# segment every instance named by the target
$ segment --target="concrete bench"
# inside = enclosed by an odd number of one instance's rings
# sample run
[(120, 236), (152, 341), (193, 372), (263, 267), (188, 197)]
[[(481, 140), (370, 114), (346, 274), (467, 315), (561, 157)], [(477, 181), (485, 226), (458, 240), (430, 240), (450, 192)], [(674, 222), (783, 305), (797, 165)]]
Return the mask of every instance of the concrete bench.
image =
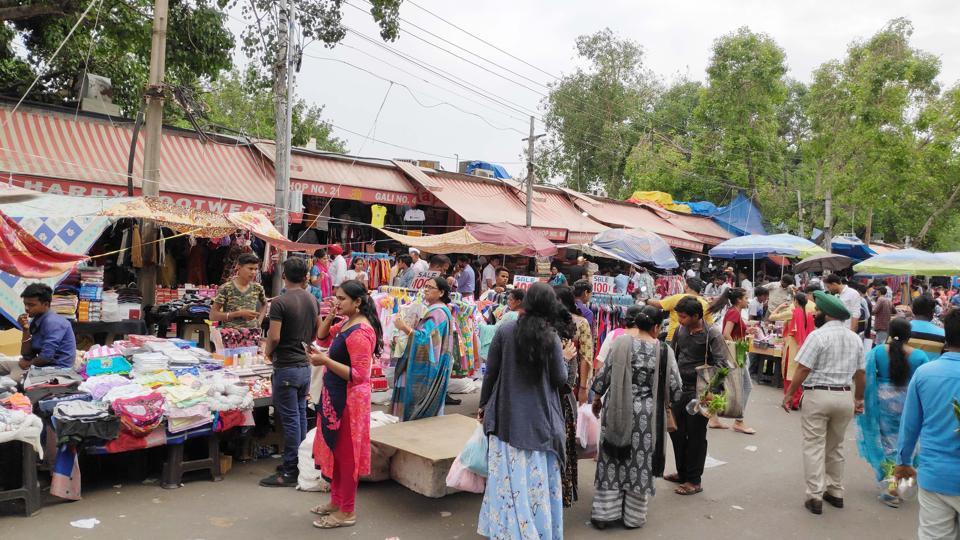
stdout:
[(393, 480), (413, 491), (427, 497), (438, 498), (457, 491), (446, 486), (446, 477), (455, 458), (462, 450), (478, 425), (476, 419), (455, 414), (377, 427), (371, 430), (371, 443), (396, 450), (390, 462), (390, 475)]

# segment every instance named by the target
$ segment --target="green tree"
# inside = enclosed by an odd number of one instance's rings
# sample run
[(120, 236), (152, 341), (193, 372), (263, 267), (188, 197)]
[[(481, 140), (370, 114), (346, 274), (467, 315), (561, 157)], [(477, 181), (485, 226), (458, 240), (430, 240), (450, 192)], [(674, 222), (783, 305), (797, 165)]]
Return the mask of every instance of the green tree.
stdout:
[(612, 197), (628, 195), (631, 185), (623, 179), (627, 159), (638, 140), (645, 111), (650, 108), (659, 89), (652, 74), (644, 67), (642, 47), (632, 40), (619, 38), (608, 28), (591, 35), (580, 36), (575, 44), (578, 56), (588, 64), (555, 83), (544, 102), (547, 137), (541, 157), (540, 167), (548, 172), (546, 176), (563, 176), (570, 187), (582, 191), (601, 187)]
[(670, 193), (678, 200), (699, 200), (707, 198), (714, 193), (708, 192), (714, 185), (708, 182), (698, 182), (691, 162), (693, 145), (699, 129), (694, 113), (699, 102), (702, 86), (699, 82), (684, 79), (677, 82), (659, 95), (650, 113), (646, 115), (639, 138), (628, 158), (625, 174), (633, 190), (664, 191)]
[(945, 157), (944, 147), (931, 143), (932, 118), (937, 116), (940, 88), (936, 81), (940, 68), (939, 59), (911, 46), (912, 25), (906, 19), (895, 19), (868, 40), (850, 44), (845, 59), (827, 62), (815, 71), (807, 102), (807, 114), (810, 120), (812, 136), (806, 156), (813, 170), (815, 192), (819, 195), (831, 190), (835, 203), (835, 231), (862, 231), (863, 217), (873, 209), (873, 231), (881, 233), (886, 240), (901, 240), (906, 236), (916, 236), (931, 213), (948, 201), (951, 189), (946, 184), (945, 170), (935, 162)]
[(716, 178), (744, 188), (756, 199), (762, 188), (782, 176), (783, 142), (778, 133), (780, 127), (778, 111), (787, 98), (785, 53), (769, 36), (752, 32), (745, 27), (715, 40), (713, 54), (707, 70), (708, 84), (702, 91), (695, 115), (700, 127), (693, 156), (694, 167), (702, 176)]
[[(220, 76), (201, 97), (205, 110), (205, 117), (212, 129), (222, 129), (264, 139), (275, 139), (275, 124), (272, 92), (269, 83), (261, 80), (252, 71), (242, 72), (235, 70)], [(305, 146), (311, 139), (315, 139), (318, 150), (342, 153), (347, 152), (344, 141), (332, 135), (332, 126), (322, 117), (323, 107), (309, 105), (302, 99), (297, 99), (293, 107), (292, 138), (294, 146)]]
[[(103, 0), (94, 6), (54, 60), (48, 61), (89, 3), (65, 0), (40, 0), (32, 2), (0, 1), (0, 76), (0, 94), (20, 98), (39, 72), (41, 79), (28, 98), (32, 100), (63, 104), (76, 103), (78, 84), (85, 71), (110, 78), (113, 85), (113, 100), (128, 117), (140, 109), (142, 92), (148, 78), (152, 21), (152, 0)], [(230, 53), (234, 45), (234, 37), (225, 25), (226, 16), (220, 12), (216, 0), (171, 0), (166, 61), (166, 81), (171, 85), (196, 89), (232, 65)], [(12, 44), (21, 38), (28, 52), (23, 56), (13, 54)]]

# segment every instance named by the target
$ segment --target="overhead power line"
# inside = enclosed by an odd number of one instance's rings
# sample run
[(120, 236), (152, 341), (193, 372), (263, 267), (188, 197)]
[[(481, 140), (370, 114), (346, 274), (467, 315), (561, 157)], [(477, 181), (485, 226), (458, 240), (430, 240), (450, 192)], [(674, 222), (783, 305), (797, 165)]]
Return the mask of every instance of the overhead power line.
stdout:
[(458, 30), (468, 35), (490, 47), (525, 65), (534, 69), (554, 79), (560, 79), (560, 77), (544, 70), (524, 60), (488, 41), (453, 23), (437, 14), (411, 0), (407, 0), (408, 3), (427, 13)]

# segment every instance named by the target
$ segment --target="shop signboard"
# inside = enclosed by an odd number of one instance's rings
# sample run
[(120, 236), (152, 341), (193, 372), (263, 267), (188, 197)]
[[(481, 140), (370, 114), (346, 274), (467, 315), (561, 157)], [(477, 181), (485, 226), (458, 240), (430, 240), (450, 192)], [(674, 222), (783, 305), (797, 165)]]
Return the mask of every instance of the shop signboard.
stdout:
[[(45, 193), (60, 195), (102, 197), (127, 197), (127, 187), (84, 182), (76, 182), (34, 177), (21, 177), (17, 179), (24, 188)], [(223, 214), (233, 212), (251, 211), (266, 208), (266, 205), (213, 198), (201, 196), (180, 194), (161, 191), (160, 200), (185, 208)], [(134, 191), (136, 196), (140, 194), (140, 188), (136, 187)]]
[(441, 275), (441, 272), (437, 271), (422, 271), (416, 273), (412, 283), (411, 288), (416, 289), (422, 289), (426, 283), (428, 281)]
[(615, 282), (613, 277), (598, 275), (594, 275), (592, 279), (593, 294), (614, 294)]
[(533, 284), (539, 281), (538, 277), (531, 276), (515, 275), (513, 279), (513, 287), (519, 289), (526, 290)]
[(357, 187), (346, 185), (339, 185), (295, 179), (291, 179), (291, 189), (302, 191), (305, 195), (358, 201), (368, 203), (390, 204), (404, 206), (416, 206), (419, 202), (416, 193), (405, 193)]

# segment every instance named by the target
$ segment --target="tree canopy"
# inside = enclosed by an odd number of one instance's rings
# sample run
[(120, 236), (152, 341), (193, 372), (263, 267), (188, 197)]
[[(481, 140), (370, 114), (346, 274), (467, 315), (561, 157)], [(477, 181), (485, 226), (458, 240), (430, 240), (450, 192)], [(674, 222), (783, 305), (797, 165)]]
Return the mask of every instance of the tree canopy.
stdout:
[[(939, 82), (940, 64), (936, 57), (911, 45), (913, 27), (907, 19), (894, 19), (869, 38), (851, 43), (843, 57), (823, 62), (808, 84), (787, 77), (787, 56), (772, 37), (743, 28), (716, 39), (703, 83), (685, 78), (664, 85), (644, 71), (640, 44), (619, 38), (608, 30), (577, 39), (577, 51), (591, 68), (562, 79), (544, 102), (550, 142), (549, 159), (540, 158), (551, 173), (564, 177), (569, 186), (579, 189), (600, 183), (610, 195), (622, 198), (634, 189), (668, 191), (678, 200), (708, 200), (723, 204), (739, 190), (756, 200), (773, 231), (808, 232), (824, 225), (824, 199), (829, 192), (833, 200), (833, 232), (874, 233), (889, 241), (901, 242), (908, 237), (920, 245), (960, 249), (953, 233), (960, 230), (960, 220), (951, 210), (960, 200), (960, 84), (943, 91)], [(594, 59), (614, 59), (620, 69), (609, 68)], [(802, 218), (797, 205), (798, 192), (803, 209)]]

